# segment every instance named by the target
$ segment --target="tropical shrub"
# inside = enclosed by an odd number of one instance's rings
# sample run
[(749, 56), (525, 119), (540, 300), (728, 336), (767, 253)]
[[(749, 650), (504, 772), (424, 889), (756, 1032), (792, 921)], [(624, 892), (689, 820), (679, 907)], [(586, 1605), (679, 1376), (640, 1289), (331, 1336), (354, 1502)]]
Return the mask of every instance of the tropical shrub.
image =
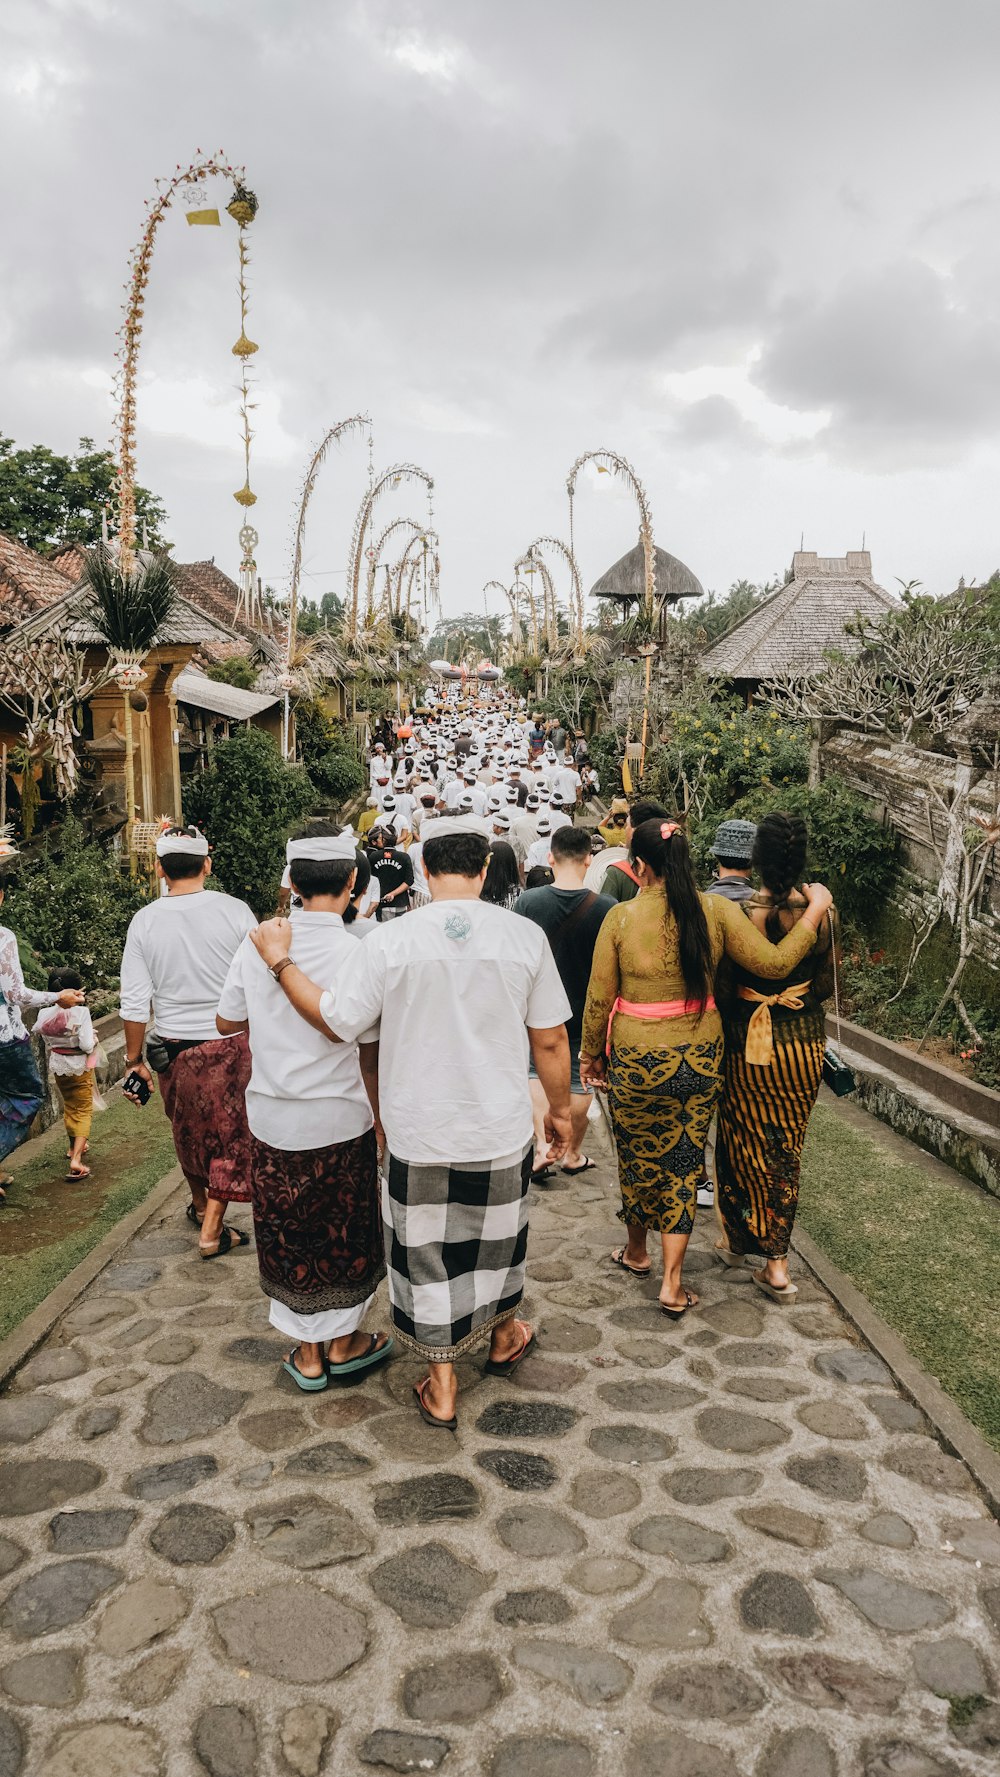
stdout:
[(810, 830), (805, 879), (824, 881), (832, 890), (842, 919), (868, 930), (886, 902), (896, 868), (897, 842), (894, 833), (871, 816), (868, 803), (837, 778), (830, 778), (814, 789), (800, 782), (778, 786), (771, 784), (760, 786), (734, 803), (725, 813), (757, 821), (766, 813), (778, 810), (801, 815)]
[(18, 937), (22, 965), (28, 985), (44, 989), (49, 970), (60, 966), (78, 969), (98, 1010), (103, 1000), (111, 1000), (118, 981), (125, 936), (131, 916), (150, 896), (148, 881), (129, 877), (115, 856), (97, 842), (85, 840), (83, 827), (69, 814), (58, 831), (33, 857), (24, 859), (7, 888), (2, 917)]
[(337, 808), (360, 793), (366, 783), (366, 773), (357, 753), (352, 734), (329, 716), (316, 700), (303, 700), (297, 704), (295, 715), (296, 750), (320, 799)]
[(284, 845), (289, 831), (315, 806), (316, 792), (304, 768), (286, 763), (271, 736), (248, 725), (215, 747), (209, 767), (185, 792), (185, 819), (196, 822), (205, 832), (212, 847), (213, 875), (221, 889), (248, 902), (260, 917), (273, 912), (284, 864)]
[(801, 726), (782, 721), (776, 712), (757, 708), (745, 709), (736, 702), (706, 702), (694, 711), (677, 711), (671, 718), (669, 739), (649, 755), (642, 788), (667, 806), (693, 810), (697, 816), (723, 815), (741, 797), (758, 789), (777, 790), (806, 780), (808, 773), (808, 746)]

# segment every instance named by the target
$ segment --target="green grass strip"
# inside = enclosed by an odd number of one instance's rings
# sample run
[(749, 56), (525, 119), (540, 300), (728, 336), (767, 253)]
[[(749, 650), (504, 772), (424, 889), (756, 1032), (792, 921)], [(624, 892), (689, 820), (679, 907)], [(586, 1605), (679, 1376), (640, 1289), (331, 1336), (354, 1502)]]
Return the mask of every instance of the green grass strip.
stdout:
[(876, 1138), (858, 1130), (822, 1103), (814, 1111), (805, 1148), (799, 1216), (803, 1226), (828, 1256), (853, 1281), (927, 1371), (936, 1378), (995, 1449), (1000, 1450), (1000, 1311), (997, 1280), (1000, 1275), (1000, 1202), (983, 1192), (942, 1176), (913, 1149), (913, 1158), (902, 1158)]
[[(144, 1113), (121, 1099), (94, 1117), (89, 1159), (98, 1177), (107, 1162), (112, 1167), (112, 1180), (101, 1202), (85, 1225), (50, 1243), (27, 1252), (0, 1252), (0, 1339), (14, 1329), (121, 1220), (142, 1201), (176, 1163), (169, 1121), (151, 1105), (152, 1114), (142, 1125), (137, 1121)], [(20, 1236), (18, 1208), (32, 1215), (31, 1197), (44, 1185), (50, 1202), (53, 1177), (60, 1178), (65, 1169), (62, 1144), (47, 1141), (38, 1155), (17, 1168), (14, 1186), (8, 1188), (9, 1209), (0, 1209), (0, 1249), (4, 1244), (4, 1222), (8, 1217)], [(76, 1188), (68, 1182), (63, 1187), (69, 1194)]]

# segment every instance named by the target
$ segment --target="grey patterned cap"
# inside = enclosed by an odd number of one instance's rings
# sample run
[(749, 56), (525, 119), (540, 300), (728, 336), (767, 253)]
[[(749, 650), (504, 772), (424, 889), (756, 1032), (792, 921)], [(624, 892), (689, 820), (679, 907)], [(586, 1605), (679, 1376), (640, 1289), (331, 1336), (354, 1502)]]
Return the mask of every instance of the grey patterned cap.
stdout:
[(756, 825), (748, 820), (733, 818), (723, 821), (717, 828), (710, 851), (713, 856), (736, 860), (750, 864), (757, 830)]

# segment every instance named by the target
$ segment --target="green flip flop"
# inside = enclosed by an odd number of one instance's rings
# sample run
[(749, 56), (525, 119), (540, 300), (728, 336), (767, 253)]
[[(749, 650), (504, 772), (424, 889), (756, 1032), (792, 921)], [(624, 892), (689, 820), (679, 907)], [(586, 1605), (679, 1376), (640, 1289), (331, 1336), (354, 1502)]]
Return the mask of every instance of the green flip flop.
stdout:
[(295, 1347), (290, 1354), (289, 1358), (282, 1361), (282, 1367), (293, 1379), (299, 1388), (305, 1392), (317, 1392), (324, 1391), (328, 1386), (328, 1378), (326, 1372), (316, 1377), (307, 1377), (298, 1368), (295, 1359), (300, 1347)]
[(387, 1359), (394, 1349), (394, 1341), (391, 1334), (382, 1347), (377, 1344), (378, 1335), (374, 1333), (370, 1335), (369, 1349), (359, 1357), (341, 1362), (326, 1360), (327, 1375), (332, 1382), (340, 1380), (357, 1379), (361, 1373), (375, 1368)]

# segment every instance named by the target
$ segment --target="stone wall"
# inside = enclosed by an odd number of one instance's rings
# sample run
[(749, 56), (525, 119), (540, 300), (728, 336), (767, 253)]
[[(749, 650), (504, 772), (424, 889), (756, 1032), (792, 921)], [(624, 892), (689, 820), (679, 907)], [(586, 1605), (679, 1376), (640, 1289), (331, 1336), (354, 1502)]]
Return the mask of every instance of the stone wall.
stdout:
[[(933, 820), (935, 840), (943, 853), (945, 844), (944, 824), (925, 788), (929, 783), (947, 800), (952, 785), (956, 762), (950, 755), (923, 750), (903, 742), (868, 737), (849, 730), (841, 730), (824, 740), (822, 751), (824, 776), (836, 775), (872, 803), (872, 813), (899, 835), (901, 870), (894, 896), (896, 908), (907, 920), (917, 918), (938, 883), (939, 869), (929, 831), (929, 820)], [(981, 904), (973, 921), (974, 953), (981, 962), (1000, 974), (1000, 864), (995, 863), (985, 882)], [(971, 794), (972, 811), (991, 812), (990, 788), (985, 780)]]

